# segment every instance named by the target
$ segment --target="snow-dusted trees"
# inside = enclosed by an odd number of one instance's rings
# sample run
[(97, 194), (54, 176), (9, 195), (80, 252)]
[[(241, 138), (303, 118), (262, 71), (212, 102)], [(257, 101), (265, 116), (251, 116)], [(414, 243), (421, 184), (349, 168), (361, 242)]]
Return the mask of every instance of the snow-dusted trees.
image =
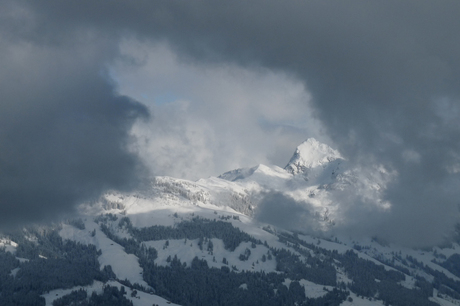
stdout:
[(68, 294), (58, 299), (53, 302), (53, 306), (70, 306), (68, 305), (77, 306), (131, 306), (134, 304), (125, 297), (126, 292), (122, 286), (120, 290), (118, 287), (106, 285), (104, 286), (102, 294), (96, 294), (94, 291), (89, 298), (87, 292), (83, 289), (75, 290)]
[[(7, 252), (0, 251), (0, 305), (44, 305), (45, 301), (40, 295), (47, 291), (58, 288), (71, 288), (78, 285), (89, 285), (95, 280), (106, 281), (108, 278), (104, 271), (100, 271), (97, 258), (99, 254), (94, 245), (85, 245), (71, 241), (63, 241), (56, 231), (47, 229), (39, 231), (29, 229), (27, 233), (28, 239), (16, 233), (15, 239), (19, 244), (15, 255), (29, 260), (19, 263), (14, 256)], [(18, 268), (14, 278), (9, 274), (13, 268)], [(7, 268), (2, 270), (2, 266)]]
[(129, 230), (133, 237), (139, 241), (178, 239), (194, 239), (213, 238), (217, 238), (222, 240), (226, 249), (233, 251), (241, 242), (251, 242), (254, 244), (262, 244), (260, 240), (255, 239), (246, 233), (236, 228), (230, 223), (222, 221), (210, 220), (198, 218), (195, 218), (190, 221), (184, 221), (175, 225), (175, 227), (155, 226), (137, 229), (131, 226)]

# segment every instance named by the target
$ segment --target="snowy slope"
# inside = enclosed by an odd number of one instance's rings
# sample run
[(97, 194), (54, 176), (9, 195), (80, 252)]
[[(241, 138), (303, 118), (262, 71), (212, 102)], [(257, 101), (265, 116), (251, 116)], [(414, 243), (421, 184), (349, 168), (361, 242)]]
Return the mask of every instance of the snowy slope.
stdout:
[[(204, 246), (200, 249), (198, 239), (163, 239), (144, 241), (142, 245), (155, 248), (158, 253), (155, 263), (159, 266), (170, 267), (173, 256), (189, 267), (195, 257), (207, 262), (207, 266), (217, 268), (228, 267), (238, 274), (245, 271), (271, 273), (279, 273), (277, 266), (277, 257), (273, 254), (271, 259), (262, 259), (273, 249), (283, 249), (288, 250), (306, 262), (309, 256), (317, 257), (325, 261), (327, 252), (336, 252), (343, 255), (352, 252), (362, 259), (382, 267), (387, 271), (399, 271), (394, 267), (401, 267), (407, 273), (400, 285), (411, 290), (416, 290), (416, 276), (433, 281), (433, 274), (407, 261), (409, 257), (435, 271), (439, 271), (453, 281), (460, 281), (458, 277), (439, 264), (451, 256), (460, 253), (460, 245), (454, 244), (449, 248), (438, 248), (422, 251), (390, 245), (382, 245), (372, 239), (356, 241), (348, 237), (332, 237), (325, 239), (304, 235), (294, 236), (306, 244), (300, 246), (293, 242), (287, 242), (280, 238), (292, 234), (276, 227), (260, 223), (245, 215), (232, 209), (206, 203), (176, 200), (176, 205), (160, 204), (157, 199), (150, 199), (125, 195), (117, 197), (111, 195), (111, 200), (120, 204), (115, 208), (107, 208), (106, 202), (92, 205), (91, 212), (98, 210), (103, 215), (110, 213), (112, 217), (103, 222), (118, 239), (133, 238), (126, 226), (120, 225), (121, 220), (128, 218), (135, 228), (139, 229), (155, 225), (176, 227), (182, 222), (190, 221), (198, 217), (208, 220), (224, 221), (265, 243), (253, 245), (249, 242), (242, 242), (233, 250), (225, 249), (222, 239), (212, 238), (204, 241)], [(110, 280), (107, 284), (121, 288), (122, 284), (117, 281), (126, 279), (145, 287), (147, 291), (138, 290), (137, 297), (132, 297), (133, 288), (124, 285), (128, 298), (136, 305), (169, 305), (167, 300), (149, 292), (151, 286), (144, 281), (139, 259), (133, 254), (128, 254), (125, 248), (102, 232), (98, 218), (93, 215), (85, 215), (84, 230), (69, 224), (61, 224), (59, 234), (62, 238), (95, 245), (101, 252), (99, 259), (101, 266), (110, 265), (116, 276), (115, 280)], [(335, 287), (316, 283), (302, 277), (299, 282), (307, 298), (325, 298)], [(52, 305), (52, 301), (82, 287), (90, 294), (94, 291), (101, 292), (103, 284), (95, 280), (92, 285), (67, 289), (57, 289), (43, 295), (46, 300), (46, 305)], [(376, 297), (368, 299), (351, 292), (341, 305), (384, 305), (383, 301)], [(430, 300), (441, 305), (459, 305), (460, 301), (434, 289)], [(336, 261), (337, 282), (350, 285), (353, 281), (348, 272)], [(293, 279), (286, 276), (283, 281), (284, 286), (288, 289)], [(246, 261), (239, 258), (248, 248), (251, 252)], [(241, 282), (240, 290), (251, 290), (251, 286)], [(8, 245), (17, 245), (5, 238), (2, 243)], [(211, 241), (213, 246), (212, 253), (206, 249)], [(8, 251), (14, 253), (16, 248), (9, 248)]]
[[(269, 247), (288, 250), (304, 258), (304, 254), (297, 251), (292, 244), (281, 242), (277, 233), (286, 232), (266, 224), (261, 224), (238, 212), (221, 207), (208, 204), (196, 204), (169, 206), (155, 206), (154, 201), (150, 210), (138, 208), (147, 205), (145, 200), (140, 203), (132, 204), (123, 210), (113, 209), (103, 211), (116, 215), (118, 219), (109, 224), (118, 237), (129, 237), (125, 229), (117, 225), (121, 217), (129, 217), (138, 228), (159, 224), (167, 226), (174, 226), (182, 222), (198, 217), (216, 220), (226, 220), (236, 227), (267, 243)], [(360, 258), (378, 265), (383, 265), (386, 271), (398, 271), (390, 263), (404, 268), (411, 272), (400, 285), (410, 289), (416, 288), (414, 277), (422, 277), (432, 281), (432, 276), (409, 263), (404, 263), (395, 258), (393, 254), (400, 254), (399, 258), (411, 257), (434, 270), (442, 273), (454, 281), (460, 281), (457, 277), (434, 261), (442, 256), (447, 257), (460, 253), (460, 247), (456, 243), (450, 248), (437, 248), (432, 251), (422, 251), (390, 245), (384, 246), (370, 239), (359, 241), (352, 240), (346, 237), (336, 237), (329, 239), (323, 239), (305, 235), (297, 235), (300, 239), (310, 245), (315, 245), (322, 249), (344, 254), (348, 251), (352, 251)], [(276, 272), (276, 258), (263, 262), (262, 257), (269, 249), (263, 245), (258, 245), (254, 247), (249, 243), (241, 243), (233, 252), (225, 249), (220, 239), (210, 238), (214, 247), (212, 253), (198, 247), (198, 239), (162, 239), (143, 242), (146, 247), (154, 247), (159, 253), (155, 263), (160, 266), (169, 266), (172, 257), (176, 257), (189, 267), (194, 257), (207, 262), (208, 266), (218, 268), (225, 266), (234, 267), (236, 272), (247, 271), (253, 271)], [(130, 257), (124, 252), (122, 247), (111, 241), (102, 233), (97, 232), (96, 237), (89, 237), (94, 222), (87, 220), (85, 230), (79, 230), (67, 225), (63, 226), (60, 235), (68, 239), (74, 239), (84, 243), (93, 243), (98, 245), (102, 250), (101, 261), (107, 264), (111, 264), (118, 279), (128, 278), (131, 282), (143, 283), (142, 278), (136, 273), (129, 274), (121, 267), (128, 266), (129, 270), (138, 271), (139, 267), (136, 257)], [(307, 297), (316, 298), (324, 296), (334, 288), (317, 284), (302, 278), (299, 282), (304, 289)], [(342, 305), (383, 305), (382, 301), (377, 298), (367, 299), (350, 292), (350, 300), (344, 301)], [(433, 291), (431, 300), (442, 305), (459, 305), (460, 301)], [(337, 281), (352, 283), (345, 272), (337, 267)], [(243, 261), (238, 258), (246, 249), (250, 249), (251, 253), (248, 260)], [(104, 260), (104, 255), (113, 252), (113, 257), (110, 262)], [(307, 248), (302, 249), (308, 250), (311, 255), (315, 256), (316, 250)], [(290, 279), (286, 278), (284, 283), (289, 289)], [(223, 257), (227, 260), (227, 264), (223, 264)], [(130, 197), (124, 198), (130, 203)], [(245, 284), (241, 284), (242, 288), (246, 288)]]
[(339, 224), (346, 221), (341, 214), (346, 206), (342, 201), (365, 203), (383, 210), (390, 208), (390, 204), (382, 200), (382, 194), (394, 175), (379, 164), (364, 169), (353, 167), (335, 150), (310, 138), (297, 147), (293, 156), (290, 161), (284, 169), (277, 166), (261, 164), (251, 168), (245, 168), (233, 170), (216, 177), (201, 179), (196, 182), (168, 177), (157, 177), (145, 188), (134, 194), (126, 194), (122, 195), (115, 193), (106, 195), (105, 200), (113, 206), (122, 205), (129, 207), (133, 205), (149, 207), (168, 206), (209, 205), (228, 208), (252, 217), (266, 194), (272, 192), (278, 192), (296, 201), (314, 216), (318, 216), (316, 229), (329, 230), (332, 224)]
[(171, 305), (173, 306), (178, 304), (172, 303), (165, 299), (161, 297), (143, 292), (138, 291), (135, 297), (131, 296), (133, 292), (131, 288), (124, 286), (118, 282), (114, 281), (110, 281), (104, 284), (103, 282), (95, 281), (92, 285), (86, 286), (77, 286), (73, 288), (69, 289), (59, 289), (53, 290), (43, 295), (46, 302), (46, 306), (52, 306), (53, 301), (69, 293), (74, 290), (85, 289), (90, 296), (94, 291), (98, 294), (102, 293), (104, 285), (108, 285), (120, 288), (124, 287), (126, 292), (127, 292), (126, 296), (131, 302), (132, 300), (134, 306), (150, 306), (154, 304), (161, 306)]
[[(231, 271), (231, 275), (250, 273), (272, 274), (281, 276), (281, 283), (271, 285), (275, 295), (296, 286), (304, 291), (306, 299), (332, 299), (335, 293), (347, 294), (341, 305), (385, 305), (378, 291), (368, 296), (352, 285), (360, 281), (353, 270), (366, 264), (375, 276), (365, 281), (378, 288), (385, 277), (396, 277), (393, 285), (406, 294), (416, 295), (423, 290), (421, 286), (429, 287), (420, 297), (440, 305), (460, 305), (460, 272), (454, 269), (460, 261), (460, 246), (455, 243), (447, 247), (437, 247), (430, 250), (416, 250), (393, 245), (383, 245), (372, 238), (354, 238), (332, 234), (327, 229), (341, 222), (341, 209), (343, 195), (352, 193), (355, 198), (372, 205), (378, 205), (384, 209), (389, 205), (381, 200), (381, 195), (393, 174), (378, 165), (365, 169), (354, 168), (335, 150), (310, 138), (298, 147), (285, 169), (275, 166), (260, 165), (250, 168), (233, 170), (216, 177), (191, 181), (169, 177), (156, 177), (134, 192), (124, 193), (113, 191), (90, 203), (79, 206), (81, 222), (64, 222), (55, 229), (63, 240), (70, 240), (86, 245), (94, 245), (98, 251), (97, 259), (102, 270), (109, 265), (114, 274), (106, 284), (120, 288), (123, 281), (128, 298), (136, 305), (166, 305), (175, 296), (155, 295), (156, 291), (169, 292), (152, 280), (151, 271), (147, 271), (144, 250), (155, 250), (154, 269), (172, 269), (179, 262), (186, 270), (198, 262), (210, 272)], [(296, 201), (315, 216), (322, 234), (315, 236), (293, 232), (257, 221), (254, 217), (265, 194), (276, 192)], [(95, 280), (90, 285), (64, 289), (56, 289), (43, 294), (47, 305), (52, 305), (52, 301), (82, 287), (90, 294), (94, 291), (100, 293), (104, 284)], [(17, 253), (18, 243), (6, 236), (0, 239), (0, 246), (13, 255)], [(39, 245), (38, 235), (44, 231), (24, 232), (25, 241)], [(242, 292), (254, 290), (254, 284), (242, 282), (234, 285)], [(210, 231), (193, 234), (195, 223), (203, 227), (210, 224)], [(22, 267), (17, 265), (8, 272), (15, 278)], [(335, 275), (333, 281), (321, 279), (328, 273)], [(299, 264), (309, 270), (298, 276)], [(229, 248), (227, 238), (238, 243)], [(138, 292), (136, 296), (130, 296), (136, 287)], [(180, 232), (185, 223), (188, 230)], [(26, 263), (30, 260), (20, 258), (21, 262)], [(163, 236), (168, 230), (171, 236)]]

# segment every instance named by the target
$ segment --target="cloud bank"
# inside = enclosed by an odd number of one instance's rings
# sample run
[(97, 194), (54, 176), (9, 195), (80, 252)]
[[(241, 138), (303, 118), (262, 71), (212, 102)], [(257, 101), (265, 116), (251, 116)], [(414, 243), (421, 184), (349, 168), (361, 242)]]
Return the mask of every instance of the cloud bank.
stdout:
[(75, 29), (68, 31), (66, 37), (59, 37), (52, 29), (38, 30), (34, 13), (8, 2), (2, 4), (2, 24), (0, 32), (0, 65), (2, 69), (0, 85), (0, 224), (2, 229), (37, 221), (50, 220), (61, 214), (71, 212), (76, 204), (100, 195), (105, 190), (113, 188), (128, 189), (134, 186), (144, 174), (140, 159), (131, 153), (129, 147), (132, 140), (129, 132), (132, 125), (138, 118), (148, 118), (148, 108), (133, 100), (116, 94), (114, 85), (104, 71), (104, 64), (114, 53), (113, 41), (94, 31)]
[[(286, 74), (301, 81), (310, 94), (314, 112), (341, 153), (353, 163), (364, 165), (377, 161), (399, 175), (386, 191), (385, 198), (392, 203), (391, 215), (382, 222), (381, 233), (404, 244), (416, 240), (431, 243), (442, 240), (458, 220), (460, 152), (460, 128), (458, 118), (460, 110), (460, 77), (459, 36), (460, 20), (457, 15), (460, 5), (459, 1), (387, 1), (383, 2), (355, 1), (344, 2), (334, 1), (233, 1), (225, 4), (213, 1), (174, 1), (98, 2), (86, 0), (75, 2), (53, 1), (2, 1), (2, 6), (10, 9), (2, 13), (2, 54), (12, 45), (7, 39), (12, 39), (24, 49), (23, 43), (62, 49), (65, 43), (79, 48), (67, 48), (77, 70), (89, 69), (81, 75), (75, 74), (82, 84), (101, 84), (94, 69), (105, 60), (97, 57), (93, 63), (81, 58), (81, 34), (91, 32), (99, 34), (94, 41), (96, 46), (104, 46), (103, 41), (119, 42), (121, 37), (133, 37), (139, 41), (166, 42), (182, 60), (201, 65), (235, 65), (253, 70), (262, 68)], [(111, 143), (118, 145), (126, 141), (126, 129), (131, 122), (127, 114), (146, 112), (138, 104), (114, 97), (124, 108), (114, 115), (118, 132)], [(27, 64), (27, 71), (40, 83), (46, 73)], [(59, 89), (81, 94), (77, 82), (64, 83)], [(117, 52), (118, 43), (102, 50), (105, 59)], [(69, 67), (64, 74), (54, 76), (61, 84), (65, 78), (75, 78)], [(36, 86), (34, 97), (46, 97), (44, 87)], [(1, 146), (14, 147), (7, 136), (2, 136)], [(99, 95), (113, 93), (113, 88), (105, 87), (105, 91), (95, 90)], [(6, 95), (11, 99), (24, 91), (18, 90)], [(21, 129), (9, 124), (4, 130)], [(103, 116), (106, 121), (111, 126), (109, 116)], [(9, 57), (2, 56), (5, 62), (10, 63)], [(51, 97), (40, 100), (57, 101)], [(5, 118), (15, 118), (9, 112)], [(83, 96), (86, 102), (92, 97)], [(28, 22), (24, 29), (23, 20)]]

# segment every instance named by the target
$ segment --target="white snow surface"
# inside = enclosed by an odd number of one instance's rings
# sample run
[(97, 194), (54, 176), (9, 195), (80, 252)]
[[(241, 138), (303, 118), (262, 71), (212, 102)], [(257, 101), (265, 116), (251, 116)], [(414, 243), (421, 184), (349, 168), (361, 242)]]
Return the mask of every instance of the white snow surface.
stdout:
[(352, 298), (352, 302), (348, 301), (348, 299), (341, 303), (340, 305), (343, 306), (382, 306), (385, 304), (380, 300), (376, 300), (374, 299), (370, 300), (366, 298), (360, 297), (358, 297), (355, 293), (351, 292), (350, 293), (350, 297)]
[[(318, 298), (323, 296), (333, 289), (335, 287), (321, 285), (308, 281), (304, 279), (300, 279), (299, 283), (305, 290), (305, 296), (308, 298)], [(288, 289), (292, 281), (291, 279), (287, 278), (283, 283)]]
[[(339, 225), (348, 221), (342, 217), (345, 205), (341, 201), (347, 201), (351, 203), (358, 201), (374, 205), (383, 210), (389, 209), (391, 204), (382, 200), (386, 186), (395, 175), (380, 165), (376, 165), (365, 169), (351, 167), (341, 156), (339, 152), (311, 138), (298, 147), (288, 166), (284, 169), (277, 166), (258, 165), (254, 167), (239, 169), (227, 172), (218, 177), (212, 177), (201, 179), (196, 182), (164, 176), (154, 178), (149, 186), (144, 189), (132, 194), (121, 194), (113, 192), (106, 195), (104, 201), (109, 202), (112, 206), (121, 204), (127, 208), (136, 209), (140, 214), (161, 206), (166, 208), (179, 206), (186, 207), (193, 205), (203, 207), (210, 207), (215, 206), (235, 211), (252, 217), (267, 193), (278, 192), (295, 200), (315, 217), (318, 224), (310, 226), (316, 230), (328, 231), (333, 223)], [(148, 222), (141, 217), (135, 217), (135, 222)], [(356, 198), (349, 198), (352, 193)]]
[(53, 290), (47, 293), (42, 295), (45, 298), (46, 306), (52, 306), (53, 301), (61, 297), (70, 293), (75, 290), (83, 289), (87, 291), (88, 299), (94, 291), (95, 292), (100, 295), (103, 291), (103, 286), (108, 285), (119, 288), (124, 287), (126, 292), (125, 297), (133, 302), (134, 306), (150, 306), (153, 304), (157, 304), (161, 306), (172, 305), (176, 305), (159, 296), (139, 291), (138, 290), (135, 297), (131, 296), (133, 290), (115, 281), (110, 281), (104, 284), (104, 283), (98, 281), (94, 281), (92, 285), (86, 286), (77, 286), (70, 289), (59, 289)]
[(16, 252), (16, 247), (19, 245), (13, 241), (9, 239), (5, 238), (0, 238), (0, 248), (5, 248), (5, 250), (13, 254), (17, 253)]
[(288, 164), (285, 168), (289, 173), (295, 174), (304, 173), (310, 169), (321, 166), (323, 166), (335, 160), (343, 158), (338, 151), (333, 149), (329, 146), (325, 144), (319, 142), (313, 138), (309, 138), (297, 147), (295, 152), (293, 156)]
[[(101, 268), (107, 265), (110, 265), (117, 278), (122, 280), (127, 279), (132, 283), (137, 283), (147, 288), (149, 288), (148, 284), (142, 279), (142, 269), (139, 265), (138, 259), (135, 255), (126, 253), (123, 247), (108, 238), (99, 228), (98, 224), (88, 219), (85, 223), (85, 229), (81, 230), (69, 225), (64, 224), (61, 231), (59, 233), (62, 238), (76, 241), (85, 244), (92, 244), (102, 251), (102, 253), (98, 258)], [(94, 237), (90, 236), (93, 230), (97, 230)]]

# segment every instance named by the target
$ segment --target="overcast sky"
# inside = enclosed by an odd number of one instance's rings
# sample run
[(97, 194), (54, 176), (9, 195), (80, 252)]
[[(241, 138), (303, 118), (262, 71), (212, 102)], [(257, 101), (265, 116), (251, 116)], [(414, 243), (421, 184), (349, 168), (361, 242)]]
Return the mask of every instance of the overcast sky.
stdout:
[(391, 216), (378, 223), (389, 240), (407, 232), (403, 240), (436, 242), (449, 233), (458, 219), (460, 155), (460, 33), (460, 1), (450, 1), (191, 1), (42, 1), (0, 0), (0, 96), (0, 187), (1, 223), (34, 221), (56, 213), (72, 210), (75, 204), (99, 194), (108, 188), (129, 189), (149, 173), (194, 179), (220, 173), (233, 168), (265, 163), (284, 166), (297, 145), (307, 137), (315, 137), (339, 150), (351, 162), (363, 166), (378, 163), (398, 174), (384, 196), (393, 204)]

